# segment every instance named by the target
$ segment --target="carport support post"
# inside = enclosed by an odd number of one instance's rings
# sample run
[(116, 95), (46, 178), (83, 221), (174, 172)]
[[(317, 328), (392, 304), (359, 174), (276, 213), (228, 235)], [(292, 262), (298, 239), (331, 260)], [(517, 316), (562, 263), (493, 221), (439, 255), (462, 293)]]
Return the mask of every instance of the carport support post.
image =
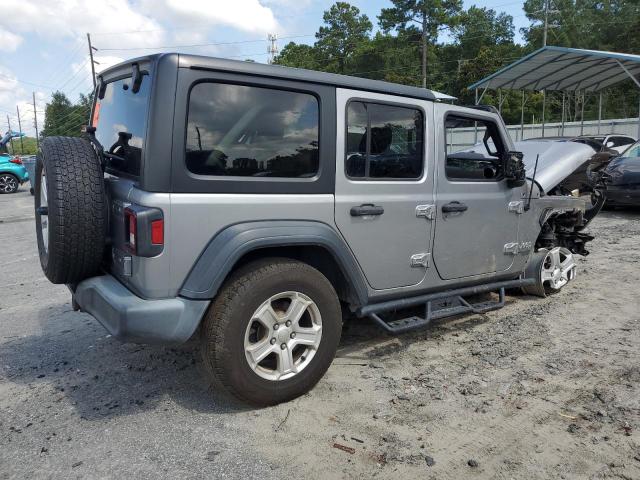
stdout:
[(526, 91), (522, 90), (522, 94), (521, 115), (521, 127), (520, 132), (521, 130), (521, 135), (520, 141), (524, 140), (524, 117), (525, 97), (525, 92)]
[[(474, 146), (477, 142), (478, 131), (477, 128), (477, 122), (474, 122)], [(476, 88), (475, 91), (475, 105), (478, 105), (479, 100), (478, 97), (478, 88)]]
[(545, 133), (545, 112), (546, 94), (546, 90), (544, 90), (542, 91), (543, 95), (542, 112), (542, 136), (544, 139)]
[(584, 107), (586, 100), (586, 94), (583, 90), (582, 98), (581, 111), (581, 133), (579, 134), (583, 135), (584, 133)]
[(599, 97), (598, 116), (598, 122), (597, 133), (600, 134), (601, 130), (602, 109), (602, 91), (600, 91), (599, 93)]
[(565, 92), (563, 91), (562, 103), (562, 107), (561, 126), (561, 135), (559, 136), (564, 136), (565, 113)]
[[(638, 134), (637, 138), (640, 139), (640, 95), (639, 96), (638, 114)], [(640, 91), (638, 92), (640, 93)]]

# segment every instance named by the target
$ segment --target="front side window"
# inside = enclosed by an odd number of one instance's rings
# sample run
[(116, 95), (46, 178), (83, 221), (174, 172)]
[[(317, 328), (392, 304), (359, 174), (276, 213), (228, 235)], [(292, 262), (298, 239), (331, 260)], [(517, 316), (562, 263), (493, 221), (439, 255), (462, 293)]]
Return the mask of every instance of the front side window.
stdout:
[(346, 176), (357, 179), (416, 179), (421, 177), (423, 169), (423, 129), (424, 120), (421, 110), (411, 108), (355, 101), (349, 103), (347, 111), (346, 153), (345, 164)]
[(317, 175), (319, 166), (319, 110), (317, 98), (309, 94), (258, 87), (208, 82), (196, 84), (190, 93), (186, 141), (186, 163), (188, 170), (195, 174), (219, 176), (309, 178)]
[(446, 148), (446, 156), (445, 173), (447, 178), (453, 180), (496, 181), (500, 180), (503, 174), (502, 167), (502, 159), (505, 148), (497, 126), (493, 121), (457, 115), (448, 115), (445, 120)]

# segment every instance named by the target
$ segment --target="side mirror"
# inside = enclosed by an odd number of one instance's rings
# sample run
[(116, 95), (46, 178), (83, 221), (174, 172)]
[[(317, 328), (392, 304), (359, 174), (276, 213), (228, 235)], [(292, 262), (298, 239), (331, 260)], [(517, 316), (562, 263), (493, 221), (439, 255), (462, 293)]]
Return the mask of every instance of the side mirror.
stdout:
[(503, 165), (504, 176), (507, 180), (507, 184), (510, 188), (514, 188), (522, 186), (526, 183), (526, 175), (525, 166), (523, 160), (523, 153), (511, 151), (504, 154)]

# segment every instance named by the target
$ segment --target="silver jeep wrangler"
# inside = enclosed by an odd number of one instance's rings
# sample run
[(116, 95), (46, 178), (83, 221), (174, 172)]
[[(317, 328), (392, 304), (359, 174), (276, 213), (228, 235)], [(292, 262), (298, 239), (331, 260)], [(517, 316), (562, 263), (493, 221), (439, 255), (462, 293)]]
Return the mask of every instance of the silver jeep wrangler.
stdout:
[(82, 137), (46, 137), (37, 161), (35, 193), (37, 238), (42, 268), (51, 282), (69, 285), (75, 308), (92, 314), (111, 334), (127, 342), (184, 342), (199, 333), (205, 363), (217, 384), (249, 403), (264, 405), (290, 400), (310, 390), (328, 369), (338, 346), (344, 319), (366, 316), (392, 334), (426, 326), (431, 320), (469, 312), (483, 312), (503, 306), (506, 288), (542, 296), (560, 290), (575, 274), (574, 254), (586, 254), (584, 244), (592, 238), (582, 231), (594, 213), (585, 215), (586, 201), (574, 196), (549, 195), (526, 168), (498, 113), (490, 108), (468, 108), (439, 103), (429, 90), (352, 77), (189, 55), (167, 54), (139, 58), (110, 68), (99, 76), (90, 122)]

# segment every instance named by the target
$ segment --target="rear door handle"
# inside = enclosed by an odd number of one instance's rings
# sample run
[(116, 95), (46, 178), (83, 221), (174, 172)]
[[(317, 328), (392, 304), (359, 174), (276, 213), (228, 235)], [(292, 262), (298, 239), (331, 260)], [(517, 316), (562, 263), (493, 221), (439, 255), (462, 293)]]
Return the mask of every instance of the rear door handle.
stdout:
[(350, 214), (352, 217), (361, 216), (378, 216), (384, 214), (384, 209), (382, 206), (378, 206), (373, 204), (363, 204), (359, 206), (353, 206), (350, 210)]
[(442, 212), (445, 213), (450, 213), (463, 212), (467, 210), (468, 206), (460, 202), (456, 201), (453, 201), (449, 203), (442, 206)]

